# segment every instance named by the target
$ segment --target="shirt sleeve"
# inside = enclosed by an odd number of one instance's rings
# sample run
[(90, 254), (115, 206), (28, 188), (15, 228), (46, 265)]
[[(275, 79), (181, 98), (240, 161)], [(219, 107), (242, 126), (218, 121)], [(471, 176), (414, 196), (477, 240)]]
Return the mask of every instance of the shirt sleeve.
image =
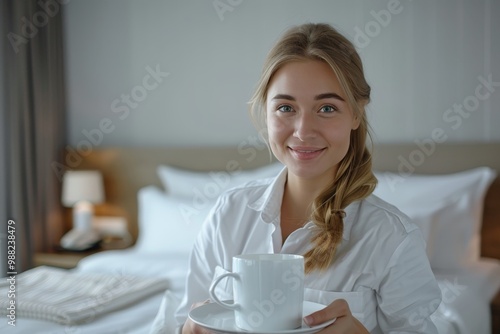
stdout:
[(431, 316), (441, 304), (441, 292), (430, 266), (425, 250), (425, 243), (419, 229), (412, 230), (396, 249), (389, 261), (377, 295), (378, 302), (377, 319), (383, 333), (392, 334), (408, 333), (439, 334)]

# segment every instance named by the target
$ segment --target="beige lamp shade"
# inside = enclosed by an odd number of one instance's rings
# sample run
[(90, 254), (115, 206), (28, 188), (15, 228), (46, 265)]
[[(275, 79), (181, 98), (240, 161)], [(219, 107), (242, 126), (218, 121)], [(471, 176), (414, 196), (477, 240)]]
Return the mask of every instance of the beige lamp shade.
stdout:
[(83, 201), (94, 203), (100, 203), (104, 201), (104, 191), (102, 174), (96, 170), (80, 170), (78, 171), (67, 171), (63, 177), (62, 200), (63, 205), (67, 207), (71, 207), (78, 202)]

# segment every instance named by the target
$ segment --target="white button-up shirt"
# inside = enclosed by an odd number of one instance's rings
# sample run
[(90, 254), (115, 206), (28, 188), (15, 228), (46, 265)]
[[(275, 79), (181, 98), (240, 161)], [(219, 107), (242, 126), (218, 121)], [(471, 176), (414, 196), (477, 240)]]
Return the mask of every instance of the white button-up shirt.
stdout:
[[(346, 299), (354, 316), (372, 333), (438, 333), (430, 317), (441, 303), (441, 293), (430, 266), (425, 250), (425, 243), (419, 229), (398, 209), (375, 196), (371, 195), (365, 199), (353, 203), (345, 209), (343, 239), (337, 250), (335, 259), (328, 269), (307, 274), (305, 280), (305, 300), (327, 305), (340, 298)], [(184, 324), (192, 304), (209, 299), (208, 289), (213, 279), (224, 272), (232, 270), (232, 257), (246, 253), (276, 253), (303, 254), (313, 246), (310, 241), (315, 231), (315, 225), (311, 222), (291, 233), (283, 244), (280, 227), (280, 212), (287, 172), (286, 167), (275, 179), (257, 180), (240, 187), (229, 190), (221, 196), (208, 216), (196, 241), (191, 255), (185, 295), (175, 316), (179, 325)], [(220, 299), (232, 299), (232, 280), (224, 280), (217, 286), (216, 293)]]

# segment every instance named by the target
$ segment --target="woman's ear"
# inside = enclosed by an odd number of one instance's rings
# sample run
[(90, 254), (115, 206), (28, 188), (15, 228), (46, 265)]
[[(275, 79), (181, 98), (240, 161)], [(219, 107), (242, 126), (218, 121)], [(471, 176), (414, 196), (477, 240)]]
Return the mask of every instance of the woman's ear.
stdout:
[(360, 116), (354, 115), (352, 127), (352, 128), (350, 129), (355, 130), (359, 127), (361, 120)]
[(359, 126), (364, 115), (365, 109), (367, 102), (366, 100), (361, 100), (363, 101), (359, 101), (357, 105), (357, 110), (354, 111), (354, 116), (353, 121), (352, 130), (356, 130)]

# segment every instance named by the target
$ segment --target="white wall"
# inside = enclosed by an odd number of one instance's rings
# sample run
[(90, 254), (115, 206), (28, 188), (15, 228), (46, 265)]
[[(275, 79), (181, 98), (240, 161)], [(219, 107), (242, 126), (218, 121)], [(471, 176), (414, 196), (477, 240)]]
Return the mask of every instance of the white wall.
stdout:
[[(389, 0), (286, 1), (244, 0), (147, 0), (72, 0), (65, 8), (70, 144), (77, 145), (87, 139), (83, 132), (93, 133), (93, 146), (170, 146), (238, 144), (256, 134), (248, 116), (246, 103), (251, 95), (267, 51), (288, 26), (305, 22), (328, 22), (336, 27), (356, 43), (365, 64), (367, 78), (372, 87), (372, 102), (368, 111), (377, 142), (409, 142), (430, 138), (434, 129), (441, 128), (448, 141), (500, 141), (500, 83), (489, 92), (481, 86), (477, 98), (476, 87), (481, 84), (478, 77), (500, 82), (500, 20), (500, 0), (451, 0), (429, 1)], [(143, 80), (148, 74), (147, 67), (170, 73), (149, 91), (144, 88)], [(122, 95), (133, 93), (140, 100), (134, 110), (121, 101)], [(452, 111), (454, 105), (465, 104), (473, 111), (464, 111), (462, 115)], [(226, 12), (218, 13), (213, 4), (226, 4)], [(100, 122), (105, 133), (97, 132)], [(358, 31), (365, 31), (366, 39)], [(377, 13), (383, 16), (377, 22)]]

